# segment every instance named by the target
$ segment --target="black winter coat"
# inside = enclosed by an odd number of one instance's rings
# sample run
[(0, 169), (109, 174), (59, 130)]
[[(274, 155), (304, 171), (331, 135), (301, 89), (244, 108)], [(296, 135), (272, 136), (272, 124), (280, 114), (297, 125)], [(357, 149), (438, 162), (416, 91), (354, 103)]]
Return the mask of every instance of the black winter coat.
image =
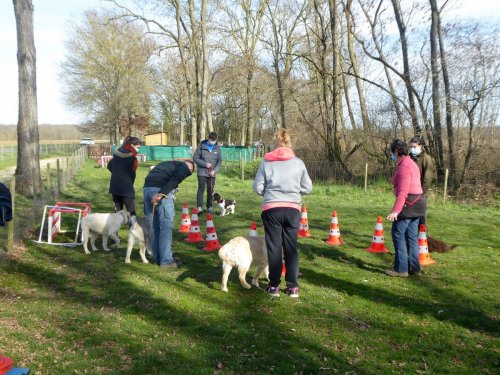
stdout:
[(4, 184), (0, 183), (0, 226), (5, 226), (7, 221), (9, 221), (13, 219), (12, 212), (12, 197), (10, 191)]
[(210, 177), (208, 169), (206, 167), (206, 163), (210, 163), (217, 174), (222, 164), (222, 156), (218, 144), (216, 143), (211, 152), (207, 146), (208, 140), (203, 140), (200, 144), (195, 151), (193, 155), (193, 159), (197, 166), (198, 170), (197, 175), (200, 176)]
[(191, 175), (191, 172), (185, 162), (181, 161), (167, 161), (156, 165), (149, 173), (146, 177), (144, 187), (155, 187), (160, 188), (159, 194), (160, 193), (167, 195), (180, 184), (183, 180)]
[(108, 163), (107, 167), (111, 174), (109, 193), (118, 196), (133, 198), (135, 198), (134, 181), (135, 183), (136, 173), (133, 168), (135, 157), (131, 152), (123, 148), (115, 150), (113, 157)]

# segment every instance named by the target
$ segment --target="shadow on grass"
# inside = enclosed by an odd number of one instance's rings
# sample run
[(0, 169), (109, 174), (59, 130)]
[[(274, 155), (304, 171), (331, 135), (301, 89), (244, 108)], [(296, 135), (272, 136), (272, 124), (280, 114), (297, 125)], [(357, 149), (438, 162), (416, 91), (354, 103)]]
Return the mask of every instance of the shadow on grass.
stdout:
[[(368, 300), (386, 304), (416, 314), (427, 314), (440, 321), (450, 321), (463, 327), (472, 330), (483, 331), (496, 336), (498, 335), (498, 323), (485, 314), (480, 309), (474, 308), (474, 302), (462, 295), (454, 294), (436, 286), (432, 283), (417, 279), (410, 278), (406, 279), (398, 279), (402, 282), (417, 282), (424, 285), (434, 296), (438, 295), (439, 297), (429, 301), (413, 299), (408, 303), (407, 299), (402, 299), (400, 294), (390, 292), (383, 289), (375, 287), (365, 283), (356, 283), (349, 281), (340, 279), (333, 276), (318, 272), (308, 267), (303, 267), (302, 270), (304, 274), (303, 279), (315, 285), (321, 286), (326, 285), (340, 291), (352, 296), (358, 296)], [(456, 312), (454, 314), (441, 315), (440, 311)], [(462, 302), (457, 305), (457, 301)], [(432, 305), (432, 309), (428, 307)]]
[[(117, 255), (107, 259), (109, 254), (95, 253), (90, 256), (38, 246), (35, 251), (39, 260), (35, 263), (13, 259), (5, 266), (21, 274), (39, 288), (48, 290), (55, 294), (54, 302), (67, 306), (72, 303), (80, 314), (71, 317), (70, 322), (58, 319), (58, 328), (71, 340), (79, 341), (84, 347), (106, 345), (112, 342), (132, 360), (129, 368), (121, 372), (136, 373), (212, 373), (221, 362), (231, 373), (266, 373), (270, 372), (286, 374), (301, 370), (305, 373), (315, 373), (325, 366), (323, 355), (330, 358), (329, 364), (345, 370), (354, 368), (357, 374), (364, 374), (365, 370), (351, 365), (339, 354), (322, 346), (312, 338), (292, 332), (279, 314), (273, 313), (273, 304), (267, 295), (258, 290), (245, 291), (238, 289), (237, 296), (213, 290), (201, 289), (196, 285), (170, 281), (178, 271), (162, 272), (155, 266), (136, 264), (137, 268), (122, 263), (116, 264), (114, 259)], [(158, 340), (166, 346), (159, 351), (149, 349), (142, 358), (137, 352), (138, 343), (128, 338), (126, 332), (105, 320), (103, 326), (95, 324), (106, 311), (108, 318), (131, 315), (149, 324), (149, 330), (140, 335), (170, 336), (169, 340)], [(207, 258), (182, 256), (194, 264), (193, 271), (188, 268), (176, 277), (181, 281), (192, 276), (197, 282), (208, 283), (215, 280), (210, 273), (214, 269)], [(150, 278), (152, 284), (146, 289), (128, 281), (126, 274), (136, 272), (140, 276)], [(176, 346), (187, 342), (202, 343), (203, 347), (190, 350), (176, 350)], [(109, 352), (101, 358), (94, 358), (98, 363), (105, 364), (111, 357), (116, 361), (117, 354), (108, 348)], [(64, 271), (58, 272), (39, 265), (40, 261), (49, 262), (51, 268)], [(196, 276), (199, 269), (207, 269), (205, 276)], [(158, 287), (165, 288), (165, 292), (155, 293)], [(276, 360), (286, 352), (289, 358)], [(72, 275), (81, 275), (77, 281)]]

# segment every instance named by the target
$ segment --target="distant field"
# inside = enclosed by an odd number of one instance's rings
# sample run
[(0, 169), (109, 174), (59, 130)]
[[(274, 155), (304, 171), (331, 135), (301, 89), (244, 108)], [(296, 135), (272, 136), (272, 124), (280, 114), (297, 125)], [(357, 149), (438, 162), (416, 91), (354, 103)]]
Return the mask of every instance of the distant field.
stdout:
[[(40, 140), (39, 143), (42, 144), (79, 144), (80, 140), (80, 139), (73, 140), (69, 140), (65, 139), (67, 140)], [(1, 141), (0, 139), (0, 145), (10, 145), (17, 144), (17, 141)], [(109, 143), (109, 141), (107, 140), (96, 140), (96, 143)]]

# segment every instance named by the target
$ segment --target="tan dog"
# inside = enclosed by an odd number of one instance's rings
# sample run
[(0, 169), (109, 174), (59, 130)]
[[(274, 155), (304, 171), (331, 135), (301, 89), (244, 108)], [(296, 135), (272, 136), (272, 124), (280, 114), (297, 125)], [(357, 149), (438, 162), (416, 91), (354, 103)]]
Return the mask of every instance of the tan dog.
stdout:
[(94, 213), (88, 215), (82, 219), (81, 223), (83, 242), (83, 246), (86, 254), (91, 254), (87, 247), (89, 238), (90, 236), (92, 250), (96, 252), (95, 241), (96, 235), (102, 235), (102, 243), (104, 251), (111, 251), (107, 246), (108, 237), (111, 237), (114, 241), (116, 246), (120, 245), (120, 240), (117, 235), (118, 232), (123, 224), (127, 224), (130, 219), (130, 214), (123, 210), (113, 213)]
[(218, 253), (220, 258), (223, 262), (223, 272), (221, 290), (227, 292), (227, 281), (230, 273), (233, 267), (238, 267), (239, 279), (242, 286), (247, 289), (251, 289), (251, 285), (246, 282), (246, 275), (251, 265), (256, 265), (256, 271), (251, 284), (259, 288), (258, 278), (262, 271), (265, 271), (266, 277), (268, 277), (268, 259), (266, 246), (264, 237), (252, 236), (246, 237), (237, 237), (232, 239), (220, 249)]
[(136, 242), (140, 243), (139, 244), (141, 260), (145, 263), (149, 263), (145, 256), (146, 250), (147, 250), (149, 255), (152, 255), (152, 249), (151, 251), (152, 241), (152, 231), (150, 226), (146, 217), (142, 217), (137, 219), (137, 221), (131, 225), (129, 229), (127, 253), (126, 254), (125, 263), (130, 263), (130, 258), (132, 250)]

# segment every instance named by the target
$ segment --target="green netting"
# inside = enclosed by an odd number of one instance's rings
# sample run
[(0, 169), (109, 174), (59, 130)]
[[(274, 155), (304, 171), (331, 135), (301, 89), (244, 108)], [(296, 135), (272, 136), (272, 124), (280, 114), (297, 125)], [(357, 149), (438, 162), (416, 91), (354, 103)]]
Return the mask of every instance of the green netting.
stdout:
[(256, 151), (255, 147), (233, 146), (222, 146), (221, 151), (223, 160), (242, 160), (242, 159), (247, 161), (252, 160)]
[[(180, 158), (191, 158), (191, 146), (141, 146), (139, 153), (146, 155), (146, 160), (164, 161), (168, 160), (172, 160)], [(116, 147), (117, 146), (113, 146), (112, 153), (113, 153)]]
[[(188, 158), (192, 157), (191, 146), (141, 146), (140, 153), (146, 155), (146, 159), (149, 160), (161, 161), (170, 160), (181, 158)], [(256, 152), (256, 147), (232, 146), (223, 146), (220, 147), (222, 155), (223, 161), (228, 160), (235, 161), (244, 160), (248, 161), (253, 159)], [(112, 146), (112, 154), (117, 146)]]

